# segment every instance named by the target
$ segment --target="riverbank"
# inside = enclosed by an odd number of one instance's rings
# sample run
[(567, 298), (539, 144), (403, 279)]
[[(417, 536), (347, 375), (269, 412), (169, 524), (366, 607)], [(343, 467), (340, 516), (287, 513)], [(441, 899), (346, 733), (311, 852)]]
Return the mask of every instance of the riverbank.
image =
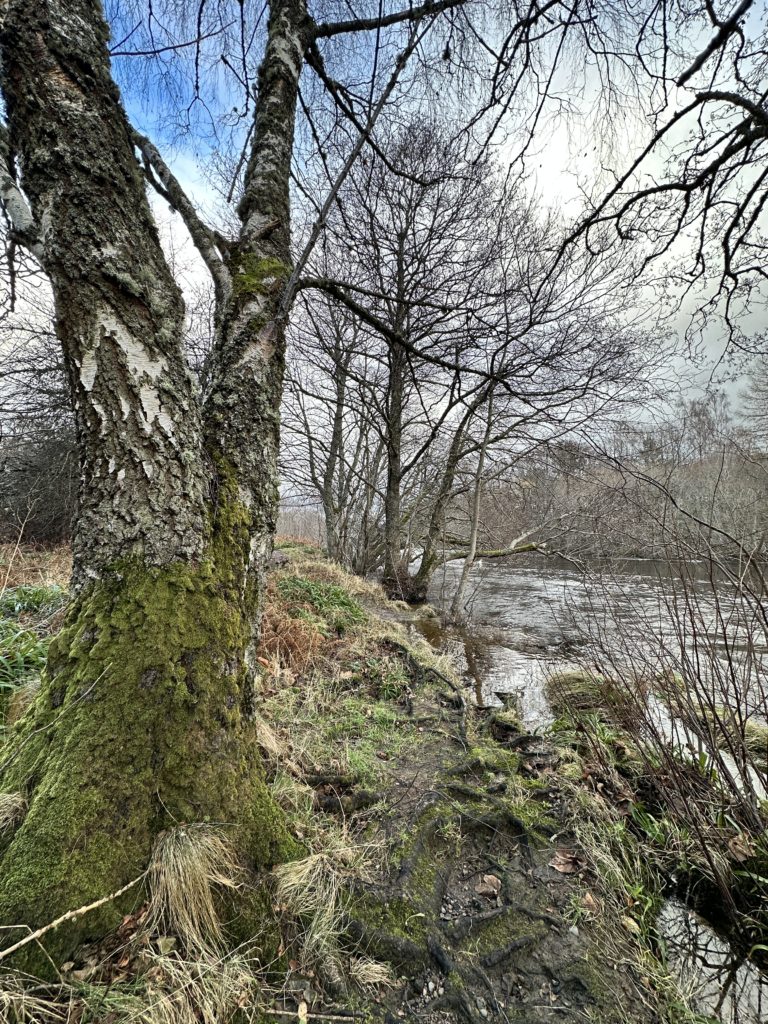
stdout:
[[(694, 1022), (656, 943), (657, 890), (648, 864), (618, 808), (598, 787), (576, 737), (564, 730), (546, 737), (526, 732), (513, 710), (475, 707), (450, 663), (396, 620), (408, 614), (386, 600), (378, 587), (349, 576), (302, 543), (287, 543), (270, 578), (260, 666), (259, 735), (270, 786), (305, 854), (260, 882), (269, 895), (275, 925), (259, 937), (244, 930), (253, 898), (235, 879), (224, 926), (227, 946), (192, 957), (177, 935), (154, 931), (141, 898), (117, 935), (61, 967), (61, 983), (43, 987), (9, 973), (0, 978), (0, 1001), (9, 1019), (104, 1024), (192, 1024), (197, 1021), (419, 1020), (443, 1024), (484, 1021), (571, 1022)], [(34, 695), (34, 677), (58, 614), (41, 578), (34, 588), (6, 590), (3, 607), (10, 636), (19, 624), (37, 640), (36, 655), (10, 680), (9, 697)], [(24, 707), (11, 698), (4, 704), (12, 719)]]

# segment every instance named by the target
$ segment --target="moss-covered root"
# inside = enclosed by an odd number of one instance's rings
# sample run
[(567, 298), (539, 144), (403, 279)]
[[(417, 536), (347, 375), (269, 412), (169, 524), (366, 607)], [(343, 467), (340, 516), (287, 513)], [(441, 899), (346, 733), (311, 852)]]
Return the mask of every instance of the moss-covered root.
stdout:
[[(250, 699), (243, 656), (249, 639), (248, 616), (209, 566), (152, 569), (123, 564), (108, 581), (96, 583), (76, 601), (59, 636), (52, 643), (40, 693), (3, 752), (1, 791), (23, 793), (28, 810), (15, 830), (0, 837), (0, 922), (21, 929), (6, 931), (6, 946), (25, 932), (119, 889), (145, 871), (155, 837), (171, 824), (216, 821), (228, 830), (238, 854), (253, 867), (273, 865), (291, 854), (291, 840), (264, 783), (246, 709)], [(119, 900), (70, 921), (45, 936), (45, 946), (55, 964), (67, 959), (78, 943), (103, 936), (141, 896), (136, 887)], [(25, 948), (25, 965), (37, 969), (46, 962), (32, 943)]]

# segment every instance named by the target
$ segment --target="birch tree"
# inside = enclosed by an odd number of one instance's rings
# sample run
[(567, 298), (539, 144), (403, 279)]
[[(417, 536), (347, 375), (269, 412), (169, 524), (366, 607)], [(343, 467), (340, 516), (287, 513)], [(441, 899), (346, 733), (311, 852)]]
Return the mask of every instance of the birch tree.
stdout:
[[(108, 27), (98, 0), (10, 0), (1, 7), (2, 88), (7, 118), (0, 133), (0, 191), (15, 241), (31, 251), (50, 281), (75, 418), (82, 479), (74, 543), (73, 600), (64, 628), (53, 643), (38, 698), (20, 725), (2, 765), (2, 789), (24, 794), (28, 811), (12, 837), (3, 839), (0, 866), (0, 920), (24, 933), (141, 877), (157, 833), (176, 822), (227, 821), (237, 847), (253, 870), (271, 865), (291, 855), (293, 844), (263, 782), (253, 727), (253, 668), (264, 574), (276, 517), (278, 421), (284, 358), (284, 329), (292, 270), (289, 185), (299, 79), (305, 58), (323, 38), (372, 28), (366, 21), (317, 24), (301, 0), (273, 0), (264, 42), (234, 235), (225, 239), (204, 221), (152, 141), (130, 125), (110, 68)], [(147, 180), (180, 214), (212, 277), (216, 300), (215, 336), (207, 392), (201, 398), (183, 354), (184, 305), (162, 250), (146, 191)], [(47, 948), (63, 960), (79, 941), (111, 929), (134, 897), (130, 893), (56, 929)], [(419, 40), (450, 1), (397, 12), (388, 21), (405, 27), (389, 60), (390, 89)]]

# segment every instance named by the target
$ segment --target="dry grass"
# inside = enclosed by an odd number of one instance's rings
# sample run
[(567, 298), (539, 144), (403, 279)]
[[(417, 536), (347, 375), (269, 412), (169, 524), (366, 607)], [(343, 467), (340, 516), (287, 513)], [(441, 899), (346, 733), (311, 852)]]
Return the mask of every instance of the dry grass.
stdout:
[(49, 548), (40, 548), (9, 543), (0, 545), (0, 591), (13, 587), (25, 585), (46, 586), (56, 585), (66, 589), (69, 583), (72, 565), (71, 549), (65, 545)]
[(301, 572), (319, 583), (325, 583), (342, 588), (353, 598), (381, 606), (388, 603), (384, 590), (378, 583), (350, 573), (334, 562), (312, 558), (300, 561)]
[(25, 976), (9, 972), (0, 974), (0, 1021), (18, 1024), (55, 1024), (60, 1021), (68, 1024), (71, 1019), (70, 1008), (67, 1003), (52, 997), (43, 986), (28, 979)]
[(215, 907), (215, 891), (223, 889), (233, 891), (240, 887), (241, 869), (231, 843), (220, 829), (205, 824), (173, 827), (158, 837), (154, 847), (148, 873), (151, 894), (147, 927), (155, 934), (176, 936), (183, 948), (191, 953), (205, 955), (221, 946), (222, 939), (221, 923)]
[[(380, 845), (359, 843), (353, 838), (345, 825), (330, 825), (307, 837), (309, 847), (317, 851), (302, 859), (279, 866), (275, 870), (277, 900), (285, 916), (294, 923), (292, 949), (306, 969), (319, 969), (326, 977), (337, 980), (349, 974), (349, 959), (340, 951), (340, 940), (343, 935), (349, 902), (349, 880), (370, 877), (370, 862), (382, 853)], [(366, 984), (376, 984), (371, 973)], [(362, 964), (358, 974), (363, 977)]]
[(23, 819), (27, 810), (27, 799), (22, 793), (14, 792), (1, 792), (0, 797), (0, 836), (4, 835), (15, 830)]
[(388, 966), (364, 956), (354, 956), (347, 961), (347, 974), (351, 981), (361, 989), (378, 989), (382, 987), (393, 987), (395, 983), (392, 973)]
[(148, 955), (148, 974), (153, 980), (147, 991), (147, 1004), (141, 1015), (141, 1024), (225, 1024), (237, 1015), (240, 1020), (247, 1021), (250, 1016), (256, 1016), (257, 976), (260, 964), (245, 953), (242, 952), (222, 958), (197, 954), (190, 961), (178, 956)]
[(35, 699), (40, 689), (40, 677), (34, 676), (23, 680), (20, 685), (15, 688), (8, 698), (5, 715), (5, 727), (11, 726), (22, 718)]
[(196, 953), (193, 958), (185, 958), (177, 953), (161, 954), (147, 950), (142, 953), (142, 970), (131, 987), (93, 985), (86, 982), (45, 986), (31, 978), (11, 972), (0, 975), (0, 1021), (16, 1024), (123, 1024), (228, 1024), (235, 1019), (243, 1024), (263, 1020), (260, 996), (260, 962), (252, 951), (243, 948), (226, 956)]
[(329, 652), (330, 645), (316, 623), (289, 615), (276, 597), (276, 593), (270, 581), (267, 590), (267, 603), (262, 620), (262, 632), (260, 648), (263, 657), (274, 662), (278, 667), (287, 668), (297, 674), (301, 674), (315, 668), (323, 657)]

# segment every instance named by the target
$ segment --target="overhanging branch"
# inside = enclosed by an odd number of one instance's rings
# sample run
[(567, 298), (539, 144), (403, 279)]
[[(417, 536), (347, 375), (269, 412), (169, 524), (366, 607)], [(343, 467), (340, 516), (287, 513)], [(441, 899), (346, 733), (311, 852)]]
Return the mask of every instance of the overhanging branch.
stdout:
[(427, 15), (432, 16), (453, 8), (462, 6), (467, 0), (438, 0), (433, 3), (428, 1), (424, 4), (381, 17), (366, 19), (354, 19), (327, 23), (316, 26), (313, 32), (314, 38), (327, 38), (341, 34), (375, 30), (408, 21), (415, 21)]

